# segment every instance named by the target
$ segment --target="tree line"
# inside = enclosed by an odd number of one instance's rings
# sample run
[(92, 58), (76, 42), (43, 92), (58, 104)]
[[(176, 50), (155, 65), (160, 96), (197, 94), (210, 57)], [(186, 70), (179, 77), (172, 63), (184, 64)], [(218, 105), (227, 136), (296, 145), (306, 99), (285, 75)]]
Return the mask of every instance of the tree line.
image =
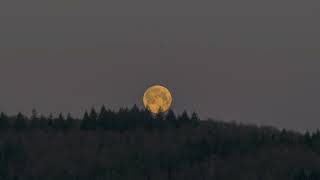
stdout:
[(9, 116), (4, 113), (0, 113), (0, 180), (49, 180), (53, 179), (96, 180), (181, 180), (209, 180), (213, 179), (224, 180), (234, 179), (243, 180), (320, 180), (320, 131), (302, 133), (293, 131), (266, 126), (259, 126), (234, 122), (227, 122), (215, 120), (201, 120), (196, 113), (189, 114), (185, 111), (177, 116), (172, 109), (166, 113), (152, 114), (147, 110), (139, 109), (136, 105), (131, 108), (122, 108), (117, 111), (110, 110), (102, 106), (98, 111), (93, 108), (84, 114), (82, 118), (74, 118), (69, 114), (65, 116), (61, 114), (55, 117), (51, 115), (46, 117), (33, 110), (30, 118), (20, 113), (14, 116)]
[(198, 114), (194, 112), (190, 115), (185, 111), (181, 114), (177, 116), (172, 109), (165, 113), (152, 114), (149, 110), (145, 109), (143, 110), (139, 109), (137, 105), (134, 105), (131, 109), (127, 108), (121, 108), (117, 111), (115, 111), (108, 109), (103, 105), (97, 113), (95, 108), (85, 112), (82, 118), (73, 118), (69, 112), (65, 117), (61, 112), (56, 118), (51, 114), (47, 117), (39, 114), (34, 108), (30, 117), (26, 116), (21, 113), (10, 117), (3, 112), (0, 115), (0, 130), (4, 131), (10, 129), (18, 131), (33, 130), (40, 130), (53, 129), (59, 131), (64, 131), (77, 128), (81, 130), (108, 130), (123, 131), (142, 127), (148, 129), (159, 128), (163, 128), (171, 126), (179, 127), (183, 124), (189, 124), (196, 125), (200, 119), (199, 120)]

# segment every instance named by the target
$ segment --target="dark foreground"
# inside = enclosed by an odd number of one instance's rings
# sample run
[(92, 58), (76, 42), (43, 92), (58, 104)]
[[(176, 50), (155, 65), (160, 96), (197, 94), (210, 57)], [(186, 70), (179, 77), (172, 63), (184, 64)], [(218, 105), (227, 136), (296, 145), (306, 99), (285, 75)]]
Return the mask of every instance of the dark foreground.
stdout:
[(50, 179), (65, 180), (75, 179), (94, 180), (207, 180), (215, 179), (222, 180), (313, 180), (320, 179), (320, 133), (308, 134), (302, 134), (280, 130), (270, 127), (260, 127), (213, 121), (200, 121), (194, 113), (191, 118), (185, 113), (177, 117), (171, 111), (166, 115), (160, 114), (154, 117), (146, 111), (141, 111), (135, 107), (129, 110), (122, 109), (118, 112), (113, 112), (102, 108), (99, 114), (94, 111), (86, 113), (83, 119), (74, 119), (70, 116), (64, 118), (62, 115), (56, 118), (52, 117), (38, 117), (35, 111), (30, 119), (20, 114), (15, 117), (7, 117), (4, 113), (0, 117), (0, 179), (31, 180), (37, 179), (42, 180)]

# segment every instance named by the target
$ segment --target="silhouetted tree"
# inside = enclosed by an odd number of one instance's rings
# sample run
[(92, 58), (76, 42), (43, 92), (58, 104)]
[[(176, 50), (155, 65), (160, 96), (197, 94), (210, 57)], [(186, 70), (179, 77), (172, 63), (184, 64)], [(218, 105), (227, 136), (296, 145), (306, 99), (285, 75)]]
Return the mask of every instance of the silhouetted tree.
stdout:
[(160, 108), (162, 107), (160, 107), (157, 114), (155, 116), (155, 120), (159, 121), (163, 121), (165, 118), (165, 116), (162, 109)]
[(13, 127), (18, 131), (22, 131), (26, 129), (27, 128), (27, 124), (26, 119), (24, 115), (21, 114), (23, 113), (18, 113), (15, 120)]
[(129, 117), (129, 109), (127, 108), (120, 108), (118, 112), (117, 113), (116, 118), (114, 122), (115, 124), (116, 130), (118, 130), (122, 132), (129, 129), (131, 124), (131, 117)]
[(47, 118), (43, 115), (41, 115), (39, 119), (39, 126), (41, 130), (45, 130), (49, 128), (50, 127), (49, 124), (48, 118)]
[(169, 109), (165, 117), (165, 122), (166, 122), (168, 126), (175, 127), (177, 128), (178, 126), (177, 118), (173, 110), (171, 109)]
[(66, 129), (71, 129), (75, 127), (76, 126), (75, 119), (70, 115), (72, 114), (68, 113), (67, 116), (65, 124)]
[(304, 141), (306, 145), (310, 147), (311, 145), (312, 147), (312, 139), (309, 131), (307, 131), (304, 136)]
[(0, 117), (0, 131), (2, 131), (7, 130), (10, 126), (9, 122), (9, 118), (8, 117), (5, 113), (1, 112)]
[(155, 128), (159, 129), (163, 130), (162, 129), (167, 127), (167, 125), (168, 125), (166, 121), (164, 121), (165, 119), (165, 114), (161, 108), (159, 108), (158, 113), (154, 115), (153, 124), (153, 125)]
[(92, 130), (92, 123), (90, 122), (90, 118), (88, 112), (85, 112), (83, 117), (81, 121), (80, 128), (82, 130)]
[(100, 128), (104, 129), (108, 129), (107, 126), (107, 122), (109, 119), (107, 110), (104, 105), (103, 105), (100, 110), (97, 121), (97, 126)]
[(50, 113), (50, 114), (47, 121), (48, 123), (48, 127), (50, 128), (54, 128), (54, 121), (53, 114)]
[(98, 115), (95, 109), (93, 108), (92, 108), (89, 115), (89, 119), (88, 126), (90, 130), (92, 130), (96, 129), (97, 123)]
[(89, 119), (90, 117), (90, 120), (94, 122), (95, 124), (98, 117), (98, 115), (95, 109), (93, 107), (90, 112)]
[(89, 115), (86, 111), (85, 113), (81, 123), (81, 129), (84, 130), (95, 130), (96, 128), (98, 116), (94, 108), (92, 108), (90, 112), (90, 113)]
[(191, 116), (191, 119), (190, 119), (193, 125), (195, 126), (199, 125), (200, 119), (197, 113), (195, 112), (193, 112)]
[(178, 124), (177, 122), (177, 127), (180, 127), (184, 124), (190, 123), (191, 121), (189, 116), (187, 112), (186, 111), (182, 111), (184, 112), (179, 116), (178, 116), (177, 120)]
[(144, 127), (148, 129), (148, 130), (152, 130), (154, 127), (153, 128), (154, 124), (154, 120), (153, 115), (149, 109), (148, 110), (148, 106), (143, 112), (143, 121)]
[(176, 117), (176, 116), (173, 110), (171, 109), (169, 109), (166, 115), (165, 120), (169, 122), (175, 122), (177, 120)]
[(61, 112), (58, 117), (54, 119), (53, 123), (53, 127), (57, 130), (65, 130), (66, 126), (64, 117), (63, 116)]
[(142, 126), (143, 122), (143, 116), (141, 112), (140, 111), (140, 110), (136, 104), (134, 104), (134, 106), (130, 109), (129, 114), (130, 115), (128, 115), (131, 120), (130, 121), (130, 128), (133, 129), (138, 128), (136, 127)]
[(191, 116), (191, 121), (195, 121), (196, 122), (200, 120), (198, 114), (194, 112), (193, 112)]
[(104, 107), (106, 106), (102, 106), (98, 117), (98, 121), (97, 123), (99, 127), (104, 129), (107, 130), (116, 130), (117, 123), (117, 119), (115, 113), (109, 109), (108, 110)]
[(32, 113), (30, 119), (31, 122), (30, 127), (36, 129), (40, 129), (40, 120), (38, 116), (38, 114), (35, 108), (34, 110), (33, 108)]
[(185, 122), (189, 122), (190, 120), (190, 118), (187, 112), (188, 111), (183, 111), (183, 113), (178, 117), (178, 121)]

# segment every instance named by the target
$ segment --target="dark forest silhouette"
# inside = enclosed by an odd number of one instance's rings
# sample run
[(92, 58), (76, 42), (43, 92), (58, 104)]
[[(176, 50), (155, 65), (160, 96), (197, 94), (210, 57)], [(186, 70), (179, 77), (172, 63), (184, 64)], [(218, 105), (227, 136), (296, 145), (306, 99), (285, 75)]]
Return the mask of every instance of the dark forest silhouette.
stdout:
[(135, 106), (131, 108), (122, 108), (116, 112), (103, 107), (98, 111), (92, 109), (80, 119), (74, 118), (69, 114), (65, 117), (61, 114), (56, 117), (50, 116), (39, 116), (35, 109), (30, 117), (19, 113), (15, 116), (8, 116), (4, 113), (0, 113), (0, 179), (27, 180), (43, 179), (76, 180), (80, 179), (91, 180), (120, 180), (124, 179), (133, 180), (209, 180), (213, 179), (224, 180), (238, 179), (242, 180), (315, 180), (320, 179), (320, 132), (308, 133), (301, 133), (285, 130), (281, 130), (271, 127), (250, 125), (212, 120), (200, 120), (196, 112), (189, 115), (186, 111), (177, 116), (172, 110), (166, 113), (152, 114), (146, 110), (142, 110)]

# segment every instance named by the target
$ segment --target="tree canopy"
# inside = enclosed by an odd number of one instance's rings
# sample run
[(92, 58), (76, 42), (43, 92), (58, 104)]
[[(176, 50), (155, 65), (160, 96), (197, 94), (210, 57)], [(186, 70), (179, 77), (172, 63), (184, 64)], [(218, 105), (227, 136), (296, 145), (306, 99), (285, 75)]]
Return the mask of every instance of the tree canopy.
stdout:
[(177, 115), (173, 110), (155, 115), (144, 109), (139, 109), (136, 105), (131, 108), (122, 108), (117, 111), (110, 110), (103, 105), (98, 112), (93, 108), (89, 111), (85, 112), (82, 118), (74, 118), (70, 114), (64, 115), (60, 113), (56, 117), (52, 115), (44, 116), (33, 110), (30, 117), (19, 113), (14, 116), (9, 116), (4, 113), (0, 113), (0, 179), (85, 179), (140, 179), (192, 180), (197, 179), (205, 180), (214, 179), (273, 180), (277, 179), (286, 180), (318, 180), (320, 176), (320, 131), (301, 133), (288, 130), (280, 130), (273, 127), (249, 125), (232, 122), (226, 122), (214, 120), (201, 120), (197, 112), (189, 115), (187, 111)]

